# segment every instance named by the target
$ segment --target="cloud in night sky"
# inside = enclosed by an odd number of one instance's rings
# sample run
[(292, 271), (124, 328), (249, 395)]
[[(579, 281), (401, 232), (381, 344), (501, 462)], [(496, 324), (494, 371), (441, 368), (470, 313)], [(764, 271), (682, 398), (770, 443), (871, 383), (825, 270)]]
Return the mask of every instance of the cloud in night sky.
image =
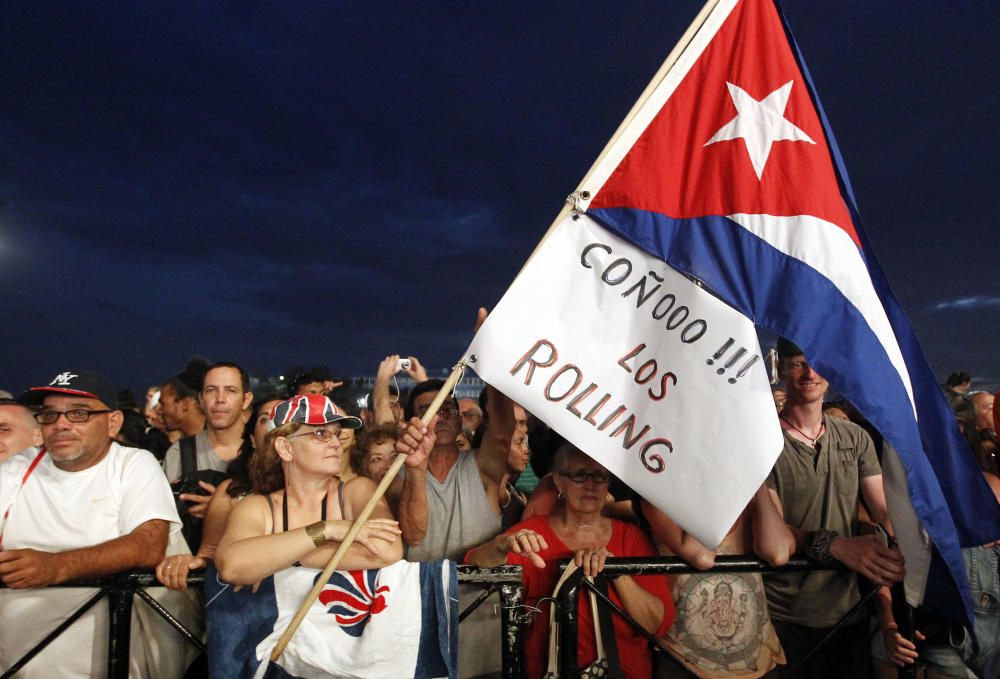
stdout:
[(935, 311), (973, 311), (985, 309), (995, 309), (1000, 308), (1000, 296), (973, 295), (975, 296), (962, 297), (944, 301), (934, 304), (932, 308)]
[[(328, 365), (339, 372), (369, 374), (387, 353), (412, 353), (433, 368), (452, 365), (468, 343), (475, 308), (494, 304), (698, 9), (702, 1), (499, 3), (204, 3), (0, 3), (0, 290), (0, 340), (5, 352), (0, 388), (18, 390), (66, 367), (100, 369), (120, 384), (140, 388), (178, 371), (191, 354), (240, 362), (256, 374), (276, 372), (291, 364)], [(941, 324), (933, 312), (995, 308), (1000, 302), (1000, 280), (971, 280), (970, 271), (991, 269), (996, 231), (988, 220), (996, 190), (995, 147), (983, 140), (1000, 105), (994, 31), (996, 10), (984, 4), (787, 0), (783, 5), (840, 144), (870, 239), (935, 368), (994, 374), (996, 323)]]

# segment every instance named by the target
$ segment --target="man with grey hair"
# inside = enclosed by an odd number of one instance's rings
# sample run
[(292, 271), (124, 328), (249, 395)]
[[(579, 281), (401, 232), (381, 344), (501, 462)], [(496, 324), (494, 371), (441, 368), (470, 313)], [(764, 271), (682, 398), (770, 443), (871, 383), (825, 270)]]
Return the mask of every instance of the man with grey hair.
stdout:
[(20, 452), (37, 452), (37, 447), (41, 445), (42, 439), (40, 427), (33, 417), (30, 409), (11, 398), (0, 398), (0, 464)]
[(978, 432), (994, 432), (994, 420), (993, 415), (995, 395), (985, 391), (976, 391), (967, 395), (975, 410), (975, 425)]

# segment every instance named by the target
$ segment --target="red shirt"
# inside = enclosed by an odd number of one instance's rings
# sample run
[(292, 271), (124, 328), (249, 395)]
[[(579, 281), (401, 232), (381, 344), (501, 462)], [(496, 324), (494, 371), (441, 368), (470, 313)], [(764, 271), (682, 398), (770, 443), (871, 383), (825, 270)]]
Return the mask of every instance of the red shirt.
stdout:
[[(525, 676), (531, 678), (542, 677), (546, 668), (548, 649), (548, 634), (549, 610), (547, 601), (539, 607), (538, 598), (551, 596), (559, 576), (558, 561), (563, 558), (572, 557), (573, 553), (561, 540), (551, 527), (547, 516), (535, 516), (510, 528), (508, 534), (527, 529), (543, 535), (549, 547), (538, 554), (547, 562), (545, 569), (538, 569), (523, 555), (508, 553), (507, 564), (523, 566), (525, 604), (542, 610), (526, 630), (525, 647)], [(633, 630), (619, 615), (612, 615), (622, 669), (628, 678), (645, 679), (652, 676), (651, 656), (646, 639)], [(606, 548), (616, 557), (658, 556), (647, 535), (635, 526), (612, 519), (612, 534)], [(582, 668), (597, 660), (589, 598), (581, 595), (578, 610), (578, 666)], [(665, 576), (661, 575), (633, 576), (639, 585), (664, 602), (664, 616), (654, 636), (662, 637), (673, 623), (675, 613), (671, 594)], [(624, 607), (611, 582), (610, 593), (611, 600)]]

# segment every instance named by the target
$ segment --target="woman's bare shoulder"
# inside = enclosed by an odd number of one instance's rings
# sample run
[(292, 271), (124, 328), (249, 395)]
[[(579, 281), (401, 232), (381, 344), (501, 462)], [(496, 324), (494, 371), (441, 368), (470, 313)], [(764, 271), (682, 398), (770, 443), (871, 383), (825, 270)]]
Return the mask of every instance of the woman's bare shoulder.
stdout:
[(234, 504), (232, 511), (232, 519), (249, 521), (258, 520), (269, 525), (272, 514), (270, 506), (272, 500), (270, 496), (261, 495), (254, 493), (250, 493), (245, 496), (238, 502)]

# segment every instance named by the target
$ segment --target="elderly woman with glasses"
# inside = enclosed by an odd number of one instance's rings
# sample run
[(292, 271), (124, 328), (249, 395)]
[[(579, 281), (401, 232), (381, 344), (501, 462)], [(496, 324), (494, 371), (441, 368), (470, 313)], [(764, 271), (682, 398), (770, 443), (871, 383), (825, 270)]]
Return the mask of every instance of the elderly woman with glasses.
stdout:
[[(375, 484), (367, 478), (357, 477), (345, 483), (337, 478), (346, 463), (338, 436), (343, 427), (357, 429), (362, 425), (358, 418), (345, 415), (324, 395), (309, 394), (294, 397), (273, 406), (262, 453), (251, 460), (251, 481), (255, 492), (233, 508), (216, 554), (216, 564), (223, 581), (240, 585), (253, 584), (284, 569), (301, 566), (318, 569), (325, 566), (374, 492)], [(386, 566), (403, 558), (400, 530), (383, 498), (359, 533), (340, 566), (344, 570), (359, 570)]]
[[(656, 552), (648, 537), (635, 526), (602, 515), (610, 475), (601, 465), (570, 444), (564, 444), (554, 458), (555, 482), (560, 498), (554, 512), (547, 516), (534, 516), (513, 526), (506, 532), (467, 553), (466, 562), (482, 567), (506, 564), (522, 565), (527, 607), (538, 607), (540, 598), (551, 596), (559, 577), (558, 560), (571, 557), (588, 577), (600, 573), (607, 557), (655, 556)], [(674, 608), (665, 576), (649, 576), (619, 576), (613, 582), (609, 597), (625, 610), (649, 632), (661, 638), (674, 620)], [(643, 678), (652, 676), (651, 656), (646, 640), (618, 616), (614, 616), (614, 626), (622, 669), (628, 677)], [(526, 677), (542, 677), (547, 653), (547, 608), (528, 627), (525, 649)], [(588, 667), (597, 658), (590, 606), (582, 596), (578, 612), (578, 667)]]

